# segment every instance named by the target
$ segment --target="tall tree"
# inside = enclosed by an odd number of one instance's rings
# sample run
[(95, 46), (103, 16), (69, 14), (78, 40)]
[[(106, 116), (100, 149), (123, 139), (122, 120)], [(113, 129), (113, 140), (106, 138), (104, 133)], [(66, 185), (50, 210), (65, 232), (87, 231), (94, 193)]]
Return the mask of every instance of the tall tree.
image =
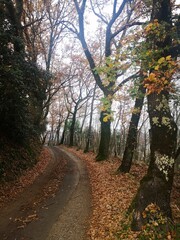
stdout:
[[(86, 103), (84, 102), (90, 97), (90, 93), (89, 89), (83, 87), (86, 85), (82, 82), (83, 81), (78, 80), (78, 85), (75, 86), (76, 90), (75, 89), (76, 93), (72, 89), (72, 87), (70, 87), (71, 96), (70, 96), (72, 100), (74, 107), (73, 111), (71, 112), (72, 116), (72, 119), (70, 129), (70, 141), (69, 145), (72, 146), (74, 145), (74, 135), (76, 120), (77, 113), (80, 108), (82, 108), (82, 105)], [(77, 90), (79, 90), (79, 92), (77, 95)], [(87, 93), (84, 95), (85, 91)]]
[(5, 1), (0, 1), (0, 79), (0, 136), (1, 146), (6, 146), (7, 148), (11, 144), (17, 154), (11, 156), (11, 154), (5, 156), (2, 152), (5, 147), (1, 148), (2, 159), (5, 159), (0, 164), (1, 174), (7, 167), (9, 174), (15, 172), (18, 174), (22, 168), (24, 169), (35, 162), (40, 145), (39, 139), (40, 137), (40, 125), (37, 121), (39, 115), (38, 108), (39, 110), (39, 105), (45, 98), (45, 91), (43, 83), (44, 73), (29, 56), (25, 39), (25, 30), (28, 26), (23, 24), (23, 20), (26, 13), (24, 9), (24, 1), (7, 0)]
[(171, 89), (171, 80), (176, 68), (176, 64), (173, 58), (175, 54), (171, 52), (172, 46), (172, 21), (171, 0), (153, 0), (153, 5), (152, 9), (151, 22), (145, 29), (147, 41), (147, 45), (146, 53), (149, 57), (144, 60), (145, 64), (149, 67), (150, 73), (147, 73), (144, 82), (147, 89), (148, 110), (151, 128), (150, 131), (150, 148), (151, 152), (150, 157), (150, 163), (147, 174), (145, 176), (141, 181), (140, 186), (134, 201), (134, 210), (132, 226), (132, 230), (140, 230), (144, 224), (150, 220), (145, 214), (148, 209), (150, 214), (150, 207), (153, 204), (155, 211), (160, 211), (165, 217), (172, 218), (170, 203), (170, 197), (172, 186), (174, 170), (174, 163), (176, 147), (177, 127), (171, 115), (169, 104), (169, 92)]
[[(123, 85), (127, 81), (125, 81), (117, 86), (116, 83), (117, 78), (124, 73), (127, 68), (127, 62), (122, 68), (122, 73), (120, 67), (120, 62), (117, 68), (117, 62), (111, 59), (111, 57), (113, 54), (113, 44), (117, 45), (115, 43), (117, 39), (115, 38), (120, 34), (125, 35), (126, 29), (142, 23), (132, 20), (132, 13), (135, 8), (135, 4), (131, 1), (123, 0), (120, 4), (115, 0), (113, 1), (112, 12), (110, 19), (101, 13), (100, 5), (96, 0), (95, 3), (100, 12), (96, 12), (95, 8), (91, 0), (91, 6), (94, 13), (99, 19), (101, 23), (105, 24), (106, 28), (104, 36), (104, 54), (105, 68), (103, 72), (103, 78), (97, 70), (97, 66), (96, 59), (93, 54), (95, 52), (89, 48), (85, 34), (85, 13), (87, 1), (83, 0), (80, 4), (77, 0), (74, 0), (74, 4), (78, 15), (78, 22), (79, 30), (74, 25), (70, 25), (73, 26), (68, 28), (75, 33), (80, 41), (84, 51), (86, 57), (89, 63), (91, 71), (98, 86), (102, 91), (104, 95), (103, 107), (100, 114), (101, 130), (101, 135), (98, 154), (96, 158), (98, 160), (104, 160), (108, 158), (109, 154), (109, 147), (111, 132), (112, 110), (111, 112), (112, 100), (113, 96), (119, 87)], [(120, 17), (123, 16), (125, 20), (120, 23)], [(109, 4), (109, 2), (105, 1), (105, 4)], [(119, 53), (119, 48), (117, 52)], [(121, 47), (121, 45), (118, 46)]]
[(64, 144), (65, 136), (65, 135), (67, 128), (69, 117), (70, 113), (68, 110), (68, 113), (64, 122), (64, 126), (61, 138), (60, 143), (60, 144)]
[(1, 7), (1, 31), (1, 53), (2, 57), (0, 61), (1, 73), (1, 98), (2, 102), (0, 103), (1, 107), (1, 120), (2, 132), (5, 128), (7, 134), (11, 137), (23, 142), (26, 135), (31, 134), (39, 130), (39, 123), (37, 126), (35, 120), (38, 115), (35, 110), (39, 103), (40, 99), (43, 99), (45, 95), (43, 85), (41, 81), (43, 79), (43, 75), (34, 62), (28, 60), (28, 54), (26, 51), (26, 43), (24, 39), (24, 28), (22, 25), (22, 17), (24, 13), (23, 8), (23, 1), (4, 1), (4, 3), (0, 3)]
[(39, 114), (36, 120), (36, 124), (41, 123), (42, 135), (46, 128), (46, 119), (49, 112), (49, 107), (53, 100), (54, 95), (58, 92), (67, 79), (67, 76), (65, 76), (65, 68), (61, 72), (62, 66), (60, 63), (61, 68), (56, 66), (55, 62), (62, 62), (57, 55), (57, 47), (63, 39), (64, 35), (64, 26), (62, 23), (67, 17), (69, 13), (68, 1), (62, 0), (55, 1), (53, 0), (43, 1), (43, 5), (41, 0), (33, 1), (28, 0), (24, 2), (23, 26), (24, 32), (24, 37), (26, 45), (26, 51), (30, 60), (39, 65), (42, 65), (46, 72), (46, 74), (43, 80), (43, 88), (45, 88), (46, 95), (44, 99), (38, 99), (39, 106), (35, 109)]
[(136, 151), (137, 143), (138, 125), (144, 101), (145, 89), (141, 80), (138, 90), (137, 95), (135, 101), (133, 110), (131, 118), (128, 132), (126, 142), (126, 144), (123, 156), (122, 162), (120, 166), (117, 171), (126, 173), (130, 171), (131, 166), (134, 153), (135, 149)]
[(96, 84), (93, 90), (93, 94), (91, 104), (90, 115), (89, 124), (87, 132), (87, 136), (86, 143), (84, 151), (85, 153), (88, 152), (89, 152), (90, 142), (91, 137), (92, 133), (92, 123), (93, 117), (94, 105), (96, 90), (97, 87)]

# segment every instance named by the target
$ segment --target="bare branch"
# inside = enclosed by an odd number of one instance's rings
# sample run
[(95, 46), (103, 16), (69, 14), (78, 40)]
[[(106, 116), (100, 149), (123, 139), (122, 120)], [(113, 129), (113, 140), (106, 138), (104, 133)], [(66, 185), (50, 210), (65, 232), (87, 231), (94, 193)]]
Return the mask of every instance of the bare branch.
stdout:
[(121, 32), (127, 29), (128, 28), (133, 27), (131, 26), (136, 26), (145, 24), (145, 22), (131, 22), (133, 23), (128, 23), (123, 26), (117, 31), (111, 35), (111, 39), (115, 38), (115, 36), (116, 36)]
[(99, 13), (97, 13), (94, 6), (93, 5), (92, 0), (90, 0), (91, 6), (92, 9), (94, 14), (103, 22), (107, 25), (108, 23), (108, 21), (107, 21), (105, 16), (102, 14), (100, 9), (98, 7)]
[(115, 94), (123, 85), (131, 80), (136, 78), (140, 76), (140, 71), (138, 71), (138, 72), (130, 76), (125, 79), (118, 85), (114, 91)]

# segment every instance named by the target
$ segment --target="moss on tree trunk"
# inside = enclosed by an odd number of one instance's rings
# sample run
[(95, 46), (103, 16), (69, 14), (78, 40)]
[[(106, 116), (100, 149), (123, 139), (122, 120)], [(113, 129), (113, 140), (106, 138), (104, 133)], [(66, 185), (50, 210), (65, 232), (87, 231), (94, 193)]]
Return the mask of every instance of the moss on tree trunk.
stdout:
[[(174, 163), (177, 138), (177, 127), (171, 115), (169, 104), (169, 91), (165, 88), (158, 91), (153, 89), (153, 83), (148, 85), (151, 87), (147, 98), (148, 102), (148, 110), (151, 128), (150, 131), (150, 163), (147, 174), (142, 180), (138, 191), (134, 201), (134, 211), (132, 225), (132, 230), (141, 230), (143, 225), (144, 225), (149, 221), (144, 213), (151, 204), (157, 205), (165, 218), (172, 218), (170, 203), (170, 198), (173, 180), (174, 170)], [(165, 27), (166, 32), (163, 38), (151, 37), (151, 50), (161, 52), (161, 55), (151, 60), (155, 62), (160, 63), (159, 59), (166, 59), (167, 56), (171, 55), (170, 49), (171, 49), (172, 42), (170, 34), (172, 26), (171, 19), (171, 5), (170, 0), (159, 0), (157, 1), (153, 0), (153, 6), (151, 18), (151, 21), (158, 21), (158, 23)], [(165, 64), (161, 70), (161, 74), (168, 70)], [(171, 79), (170, 75), (166, 79), (167, 83), (170, 83)], [(149, 71), (154, 73), (154, 68)], [(155, 75), (156, 76), (155, 81), (159, 77)]]

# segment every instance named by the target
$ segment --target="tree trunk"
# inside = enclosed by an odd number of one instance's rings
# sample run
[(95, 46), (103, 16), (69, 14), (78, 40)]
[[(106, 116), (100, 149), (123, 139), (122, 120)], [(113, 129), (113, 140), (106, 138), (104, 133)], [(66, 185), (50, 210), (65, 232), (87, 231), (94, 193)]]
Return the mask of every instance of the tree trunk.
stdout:
[[(134, 211), (132, 225), (132, 230), (141, 230), (142, 226), (149, 220), (143, 217), (143, 213), (151, 203), (157, 205), (164, 216), (168, 218), (172, 218), (170, 203), (170, 196), (172, 187), (174, 171), (174, 163), (177, 139), (177, 127), (171, 115), (168, 99), (169, 95), (167, 91), (163, 90), (159, 93), (155, 92), (150, 92), (147, 98), (148, 102), (148, 110), (151, 128), (150, 131), (150, 163), (147, 174), (141, 181), (140, 186), (134, 201)], [(161, 57), (165, 57), (171, 54), (168, 50), (172, 44), (170, 33), (172, 28), (171, 19), (171, 5), (170, 0), (153, 0), (153, 7), (151, 20), (157, 19), (160, 24), (166, 22), (166, 31), (167, 35), (161, 43), (158, 38), (155, 38), (151, 49), (157, 49), (162, 52)], [(158, 61), (158, 59), (153, 59), (153, 61)], [(170, 82), (170, 77), (168, 80)]]
[(70, 141), (69, 145), (71, 148), (74, 144), (74, 135), (75, 129), (76, 117), (78, 106), (77, 104), (74, 109), (72, 120), (71, 126), (70, 129)]
[(134, 152), (136, 149), (137, 145), (137, 141), (138, 125), (143, 105), (145, 90), (144, 86), (141, 84), (138, 91), (140, 95), (144, 94), (142, 95), (144, 96), (137, 96), (136, 98), (134, 107), (131, 119), (129, 128), (128, 133), (125, 149), (123, 156), (122, 162), (120, 166), (117, 171), (117, 172), (121, 172), (128, 173), (130, 170), (132, 162)]
[(99, 149), (98, 155), (96, 157), (96, 161), (102, 161), (108, 159), (109, 155), (109, 148), (111, 132), (110, 125), (111, 127), (111, 122), (109, 119), (107, 122), (103, 121), (104, 117), (109, 113), (102, 111), (100, 116), (101, 128), (101, 135)]
[[(171, 116), (168, 104), (168, 100), (166, 95), (162, 94), (152, 94), (148, 96), (148, 109), (150, 120), (151, 128), (150, 132), (151, 134), (150, 151), (151, 149), (150, 163), (149, 168), (147, 174), (141, 181), (140, 187), (134, 201), (135, 205), (135, 210), (133, 218), (132, 227), (133, 230), (140, 230), (146, 221), (142, 215), (146, 207), (152, 203), (156, 204), (166, 217), (172, 218), (170, 203), (170, 197), (172, 186), (174, 170), (174, 162), (176, 146), (176, 141), (177, 127)], [(157, 110), (160, 104), (164, 103), (164, 105), (160, 105), (165, 109), (163, 113)], [(155, 119), (159, 121), (155, 123)]]
[(61, 139), (60, 144), (64, 144), (65, 134), (67, 127), (68, 120), (69, 118), (70, 112), (68, 112), (68, 114), (65, 120), (64, 127)]
[(97, 86), (96, 83), (93, 91), (93, 95), (91, 104), (91, 108), (90, 117), (88, 130), (87, 137), (86, 145), (84, 150), (84, 154), (85, 153), (89, 152), (90, 138), (91, 138), (92, 124), (93, 114), (94, 104), (96, 89)]
[(60, 141), (60, 134), (61, 122), (59, 118), (58, 124), (56, 130), (56, 144), (59, 145)]
[[(172, 218), (170, 203), (170, 198), (174, 173), (174, 165), (177, 137), (177, 127), (171, 114), (169, 104), (169, 93), (162, 89), (161, 92), (150, 92), (147, 98), (148, 102), (148, 110), (151, 128), (150, 131), (150, 163), (147, 174), (142, 180), (138, 191), (134, 201), (134, 212), (132, 224), (132, 230), (141, 230), (142, 226), (149, 220), (143, 217), (143, 213), (151, 203), (158, 206), (164, 217)], [(160, 24), (166, 23), (166, 37), (162, 40), (160, 40), (154, 36), (151, 49), (161, 51), (161, 57), (165, 57), (171, 54), (170, 50), (172, 43), (170, 34), (172, 26), (171, 21), (171, 5), (170, 0), (153, 0), (153, 6), (151, 18), (152, 21), (157, 19)], [(167, 71), (166, 66), (160, 71)], [(158, 62), (158, 58), (152, 60)], [(169, 76), (168, 82), (172, 81)], [(149, 70), (153, 72), (153, 69)]]
[(87, 118), (87, 114), (88, 104), (88, 100), (85, 107), (85, 111), (81, 126), (80, 130), (78, 134), (77, 145), (78, 149), (77, 147), (78, 150), (83, 148), (84, 139), (83, 134), (83, 130), (86, 118)]

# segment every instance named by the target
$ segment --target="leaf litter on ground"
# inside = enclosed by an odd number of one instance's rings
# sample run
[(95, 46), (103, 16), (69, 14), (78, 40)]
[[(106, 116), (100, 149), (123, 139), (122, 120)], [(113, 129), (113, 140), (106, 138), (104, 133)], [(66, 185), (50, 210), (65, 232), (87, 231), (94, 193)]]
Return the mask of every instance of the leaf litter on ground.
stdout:
[[(147, 166), (143, 163), (133, 163), (130, 173), (116, 175), (116, 171), (120, 164), (120, 160), (117, 158), (113, 158), (107, 161), (99, 162), (95, 162), (95, 154), (91, 152), (85, 153), (81, 150), (77, 150), (74, 148), (68, 148), (69, 152), (70, 151), (85, 162), (87, 166), (90, 180), (92, 196), (92, 211), (88, 233), (88, 237), (92, 240), (119, 240), (138, 239), (139, 232), (135, 232), (131, 231), (130, 226), (130, 221), (126, 213), (136, 193), (139, 186), (140, 180), (145, 174), (147, 170)], [(180, 197), (178, 193), (177, 189), (173, 189), (172, 200), (172, 205), (173, 215), (176, 222), (180, 219), (180, 210), (178, 206), (179, 202), (176, 200)]]
[[(131, 231), (128, 225), (129, 221), (126, 215), (126, 212), (134, 197), (139, 186), (139, 182), (146, 172), (147, 167), (144, 163), (138, 164), (133, 164), (131, 172), (126, 174), (116, 174), (116, 171), (120, 164), (120, 160), (117, 158), (113, 158), (107, 161), (101, 162), (95, 162), (95, 154), (91, 152), (85, 154), (82, 150), (77, 151), (75, 148), (67, 148), (67, 150), (71, 152), (84, 161), (87, 166), (90, 180), (92, 196), (92, 212), (90, 220), (89, 228), (87, 233), (90, 240), (118, 240), (138, 239), (138, 233)], [(39, 160), (33, 168), (28, 170), (18, 179), (16, 181), (0, 184), (0, 209), (7, 203), (10, 202), (18, 196), (24, 189), (32, 184), (39, 175), (43, 173), (48, 165), (52, 160), (52, 156), (50, 152), (47, 148), (44, 148), (41, 153)], [(176, 223), (180, 221), (180, 206), (179, 202), (180, 196), (180, 174), (177, 173), (175, 177), (175, 181), (172, 193), (172, 204), (173, 216)], [(43, 198), (50, 195), (54, 196), (54, 192), (56, 192), (59, 184), (52, 179), (51, 183), (43, 190)], [(23, 224), (18, 227), (24, 227), (28, 222), (38, 218), (37, 213), (33, 212), (34, 214), (16, 220)], [(42, 199), (37, 199), (36, 206)]]
[(7, 202), (11, 202), (14, 199), (23, 191), (25, 187), (27, 187), (32, 184), (39, 175), (43, 173), (50, 162), (51, 160), (52, 162), (52, 156), (48, 148), (43, 148), (36, 165), (32, 168), (25, 171), (24, 172), (22, 176), (17, 179), (17, 180), (0, 184), (0, 208), (4, 206)]

